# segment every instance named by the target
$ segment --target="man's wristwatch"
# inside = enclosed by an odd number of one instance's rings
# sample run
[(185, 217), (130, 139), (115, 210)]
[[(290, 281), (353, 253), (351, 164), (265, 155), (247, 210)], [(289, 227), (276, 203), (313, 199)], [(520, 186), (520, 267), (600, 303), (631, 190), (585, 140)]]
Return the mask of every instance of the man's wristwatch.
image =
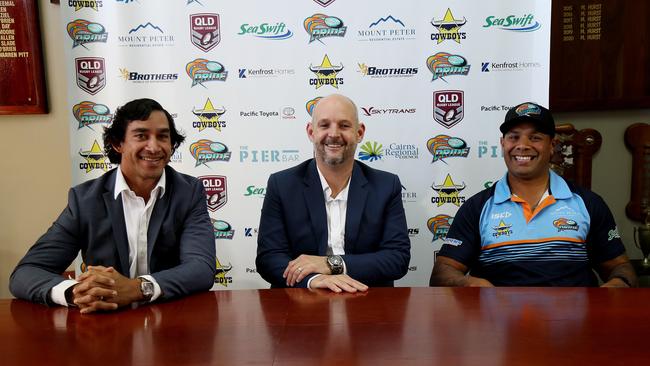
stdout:
[(327, 264), (330, 269), (332, 274), (335, 275), (342, 274), (343, 272), (343, 261), (341, 256), (339, 255), (329, 255), (327, 258)]
[(154, 283), (144, 277), (137, 277), (140, 281), (140, 289), (144, 298), (144, 302), (149, 302), (153, 296), (154, 292)]

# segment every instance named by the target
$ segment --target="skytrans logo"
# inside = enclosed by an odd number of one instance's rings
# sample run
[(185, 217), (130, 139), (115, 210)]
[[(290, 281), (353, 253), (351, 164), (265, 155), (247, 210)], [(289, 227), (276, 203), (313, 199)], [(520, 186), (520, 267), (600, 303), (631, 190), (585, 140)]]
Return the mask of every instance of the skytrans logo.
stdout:
[(225, 114), (226, 110), (223, 106), (219, 108), (215, 109), (210, 99), (208, 97), (202, 109), (193, 108), (192, 112), (198, 119), (198, 121), (192, 121), (192, 128), (198, 129), (199, 133), (200, 132), (207, 128), (214, 128), (215, 130), (220, 132), (222, 128), (226, 128), (226, 121), (220, 119), (223, 114)]
[(201, 139), (191, 144), (189, 148), (191, 154), (196, 161), (196, 167), (202, 164), (206, 166), (208, 162), (219, 161), (230, 161), (231, 155), (226, 145), (222, 143), (205, 139)]
[(103, 7), (103, 1), (101, 0), (68, 0), (68, 6), (70, 7), (74, 7), (75, 11), (78, 11), (83, 8), (89, 8), (98, 11), (98, 7), (99, 8)]
[(192, 82), (191, 88), (198, 84), (204, 87), (203, 83), (213, 81), (220, 81), (225, 82), (229, 73), (222, 64), (216, 61), (212, 61), (205, 59), (199, 58), (189, 62), (186, 66), (187, 75), (191, 78)]
[(328, 85), (338, 89), (338, 86), (343, 84), (344, 80), (340, 77), (337, 77), (338, 73), (343, 70), (342, 62), (339, 66), (332, 65), (332, 64), (327, 54), (325, 54), (324, 58), (319, 66), (310, 65), (309, 69), (315, 74), (316, 78), (309, 78), (309, 85), (314, 85), (316, 89), (320, 88), (321, 86)]
[(125, 68), (120, 68), (119, 71), (122, 78), (126, 81), (130, 81), (136, 83), (167, 83), (175, 81), (179, 78), (177, 73), (142, 73), (135, 71), (130, 71)]
[(541, 24), (535, 20), (534, 14), (524, 14), (523, 16), (509, 15), (504, 17), (492, 16), (488, 16), (485, 20), (485, 24), (481, 27), (486, 28), (494, 28), (511, 31), (520, 32), (530, 32), (535, 31), (541, 28)]
[(310, 37), (309, 40), (309, 44), (316, 40), (324, 44), (321, 39), (329, 37), (344, 37), (347, 31), (347, 27), (340, 18), (323, 14), (317, 13), (305, 19), (303, 24), (306, 31)]
[(407, 28), (404, 22), (398, 18), (393, 17), (392, 15), (388, 15), (388, 16), (380, 18), (370, 24), (367, 29), (358, 30), (358, 41), (391, 41), (414, 40), (416, 37), (416, 28)]
[(85, 44), (90, 43), (98, 43), (96, 42), (107, 43), (108, 35), (103, 25), (82, 19), (77, 19), (67, 24), (67, 33), (73, 41), (72, 49), (80, 45), (87, 49)]
[(454, 157), (466, 158), (468, 156), (470, 148), (468, 147), (466, 142), (462, 139), (457, 137), (453, 137), (446, 135), (437, 135), (427, 141), (427, 148), (433, 157), (432, 163), (438, 161), (447, 162), (443, 159)]
[(220, 21), (219, 14), (211, 13), (202, 13), (198, 14), (194, 14), (190, 15), (190, 36), (192, 44), (204, 52), (208, 52), (219, 44), (220, 40)]
[(76, 120), (79, 122), (78, 129), (86, 127), (94, 131), (91, 125), (102, 123), (111, 123), (113, 116), (107, 106), (102, 104), (97, 104), (91, 101), (83, 101), (73, 106), (72, 112)]
[(464, 183), (458, 185), (454, 183), (449, 173), (442, 184), (435, 185), (435, 181), (430, 187), (438, 194), (438, 197), (431, 197), (431, 203), (435, 203), (439, 207), (445, 204), (452, 204), (458, 207), (465, 202), (466, 198), (465, 196), (460, 196), (459, 193), (467, 187)]
[(263, 23), (254, 25), (245, 23), (240, 26), (240, 31), (237, 35), (247, 35), (268, 40), (284, 40), (292, 37), (293, 33), (284, 22), (265, 23)]
[(406, 107), (397, 108), (379, 107), (370, 106), (368, 107), (361, 107), (362, 112), (366, 116), (381, 116), (390, 115), (409, 114), (413, 114), (416, 112), (416, 108), (412, 108)]
[(169, 47), (174, 46), (175, 40), (174, 35), (166, 34), (162, 28), (150, 22), (140, 24), (130, 29), (127, 35), (120, 35), (117, 37), (119, 46), (124, 47), (140, 48), (145, 47)]
[(274, 163), (297, 162), (300, 158), (299, 149), (284, 149), (280, 150), (270, 149), (252, 149), (247, 146), (240, 146), (240, 162), (253, 163)]
[(455, 19), (450, 9), (448, 8), (442, 20), (431, 19), (431, 23), (438, 31), (438, 33), (431, 34), (431, 40), (435, 40), (439, 44), (446, 40), (452, 40), (460, 44), (462, 39), (466, 39), (466, 33), (459, 31), (461, 27), (467, 23), (466, 19)]
[(440, 79), (446, 82), (445, 77), (449, 76), (458, 75), (466, 76), (469, 72), (471, 66), (463, 56), (450, 54), (445, 52), (441, 52), (428, 57), (426, 62), (428, 69), (433, 73), (432, 81)]
[(447, 234), (449, 230), (454, 218), (451, 216), (443, 214), (434, 216), (427, 221), (427, 226), (433, 235), (432, 242), (439, 239), (446, 239)]
[(107, 171), (112, 168), (112, 166), (99, 143), (95, 140), (90, 150), (79, 150), (79, 155), (87, 161), (79, 164), (79, 170), (85, 170), (85, 173), (89, 173), (93, 170), (100, 170)]
[(359, 63), (359, 72), (364, 76), (369, 76), (372, 78), (386, 78), (390, 77), (392, 78), (399, 77), (397, 78), (412, 77), (418, 73), (418, 69), (414, 67), (412, 68), (384, 68), (373, 66), (368, 66), (364, 63)]
[(374, 141), (367, 141), (365, 144), (361, 145), (358, 157), (361, 160), (370, 162), (380, 160), (385, 156), (401, 160), (412, 159), (417, 159), (419, 155), (419, 150), (415, 145), (407, 144), (391, 143), (384, 149), (382, 144)]
[(75, 61), (77, 84), (82, 90), (92, 95), (96, 94), (106, 86), (106, 78), (105, 63), (103, 58), (95, 57), (83, 57), (81, 58), (76, 58)]

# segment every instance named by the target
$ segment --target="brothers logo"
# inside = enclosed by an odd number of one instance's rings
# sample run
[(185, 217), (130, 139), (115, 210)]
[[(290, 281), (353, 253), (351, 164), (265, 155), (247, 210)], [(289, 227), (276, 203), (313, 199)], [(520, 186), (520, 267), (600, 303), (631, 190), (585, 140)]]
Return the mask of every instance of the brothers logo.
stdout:
[(443, 183), (444, 184), (436, 185), (434, 181), (431, 187), (438, 195), (438, 197), (431, 197), (431, 203), (435, 203), (439, 207), (445, 204), (452, 204), (460, 207), (461, 204), (465, 202), (466, 198), (465, 196), (460, 196), (459, 193), (466, 188), (465, 184), (458, 185), (454, 183), (449, 173), (447, 175)]
[(232, 277), (225, 275), (230, 271), (231, 271), (233, 267), (229, 262), (227, 266), (221, 264), (219, 259), (216, 257), (216, 271), (214, 279), (214, 283), (219, 284), (225, 287), (232, 283)]
[(222, 220), (217, 220), (211, 219), (215, 239), (223, 239), (232, 240), (235, 232), (231, 225), (227, 222)]
[(502, 219), (497, 226), (492, 228), (494, 232), (492, 234), (493, 237), (497, 238), (501, 236), (510, 236), (513, 232), (511, 229), (512, 225), (505, 223)]
[(119, 69), (121, 79), (122, 78), (126, 81), (130, 81), (136, 83), (151, 83), (162, 82), (164, 83), (173, 82), (178, 79), (178, 73), (143, 73), (135, 71), (130, 71), (124, 67)]
[(220, 21), (219, 14), (211, 13), (190, 14), (190, 36), (192, 44), (201, 50), (207, 52), (214, 48), (220, 41)]
[(211, 81), (226, 81), (228, 74), (228, 72), (222, 64), (216, 61), (211, 61), (206, 59), (198, 58), (186, 64), (186, 71), (188, 76), (192, 79), (192, 83), (191, 88), (198, 84), (204, 87), (203, 83)]
[(418, 73), (418, 68), (381, 68), (374, 66), (368, 66), (364, 63), (358, 63), (359, 71), (362, 75), (366, 76), (370, 76), (372, 78), (402, 77), (412, 77)]
[(320, 66), (316, 66), (310, 65), (309, 69), (316, 75), (316, 78), (309, 79), (309, 85), (314, 85), (316, 89), (320, 88), (321, 86), (328, 85), (338, 89), (338, 86), (343, 84), (343, 78), (337, 77), (338, 73), (343, 69), (343, 65), (336, 66), (332, 65), (329, 58), (327, 54), (325, 54)]
[(367, 29), (358, 30), (358, 37), (359, 41), (391, 41), (414, 40), (416, 35), (416, 28), (407, 28), (403, 21), (390, 15), (377, 20), (371, 23)]
[(314, 0), (315, 2), (323, 7), (326, 7), (333, 3), (336, 0)]
[(313, 111), (316, 105), (322, 98), (323, 97), (317, 97), (308, 101), (307, 102), (305, 108), (306, 106), (307, 113), (312, 117)]
[(381, 160), (384, 154), (383, 145), (373, 141), (368, 141), (360, 147), (360, 151), (357, 157), (361, 160), (371, 162), (377, 160)]
[(206, 196), (207, 206), (210, 211), (216, 211), (225, 205), (228, 199), (227, 194), (227, 176), (211, 175), (209, 176), (199, 176), (198, 178), (202, 183), (206, 192)]
[(447, 135), (437, 135), (427, 141), (427, 149), (433, 156), (432, 164), (438, 160), (447, 163), (444, 159), (452, 157), (460, 157), (465, 158), (468, 156), (470, 148), (469, 148), (464, 140), (458, 137), (454, 137)]
[(557, 228), (559, 232), (569, 230), (577, 231), (579, 228), (579, 226), (576, 221), (570, 219), (564, 218), (559, 218), (553, 221), (553, 226)]
[(83, 57), (75, 59), (75, 64), (77, 81), (77, 85), (83, 90), (92, 95), (94, 95), (104, 88), (106, 84), (106, 78), (105, 63), (103, 58), (95, 57)]
[(79, 155), (83, 157), (87, 162), (79, 164), (79, 169), (83, 170), (87, 173), (93, 170), (100, 170), (107, 171), (112, 168), (112, 166), (104, 152), (97, 141), (96, 139), (89, 151), (80, 150)]
[(450, 9), (448, 8), (442, 20), (431, 19), (431, 24), (438, 30), (438, 34), (431, 34), (431, 40), (436, 40), (438, 45), (439, 44), (446, 40), (452, 40), (460, 44), (461, 39), (466, 39), (466, 32), (459, 32), (460, 28), (467, 23), (467, 22), (464, 16), (463, 19), (455, 19)]
[(386, 108), (382, 107), (376, 108), (373, 106), (368, 107), (362, 107), (361, 109), (365, 116), (381, 116), (385, 115), (406, 114), (412, 114), (416, 112), (416, 108)]
[(165, 47), (174, 46), (175, 40), (174, 35), (166, 34), (162, 28), (150, 22), (140, 24), (130, 29), (126, 35), (119, 35), (117, 38), (120, 47), (126, 47), (139, 48), (146, 47)]
[(447, 215), (443, 214), (439, 214), (427, 220), (427, 226), (430, 231), (433, 235), (432, 242), (438, 239), (446, 239), (447, 234), (453, 221), (454, 217)]
[(464, 92), (459, 90), (443, 90), (439, 91), (433, 92), (433, 117), (436, 122), (449, 129), (459, 123), (464, 117)]
[(293, 36), (293, 32), (288, 28), (284, 22), (277, 22), (275, 23), (262, 23), (257, 25), (253, 25), (245, 23), (240, 26), (240, 31), (237, 35), (250, 35), (259, 38), (270, 40), (282, 40), (290, 38)]
[(109, 109), (106, 105), (96, 103), (89, 101), (83, 101), (73, 106), (72, 111), (75, 118), (79, 123), (78, 129), (86, 127), (94, 131), (91, 125), (102, 123), (110, 123), (113, 117)]
[(466, 76), (469, 72), (471, 65), (468, 65), (467, 61), (462, 55), (455, 55), (444, 52), (440, 52), (428, 57), (426, 62), (428, 69), (433, 73), (432, 81), (439, 79), (446, 81), (445, 77), (452, 75), (459, 75)]
[(306, 31), (310, 35), (309, 43), (312, 43), (315, 39), (322, 43), (321, 39), (328, 37), (344, 37), (347, 31), (347, 27), (340, 18), (323, 14), (317, 13), (305, 19), (303, 24)]
[(73, 41), (73, 48), (74, 48), (80, 45), (86, 48), (84, 44), (100, 42), (106, 43), (108, 38), (108, 34), (106, 31), (104, 26), (98, 23), (91, 22), (83, 19), (77, 19), (67, 24), (67, 33)]
[(196, 161), (196, 167), (202, 164), (207, 166), (206, 163), (216, 161), (230, 161), (231, 155), (226, 145), (219, 142), (209, 140), (205, 139), (201, 139), (191, 144), (189, 149), (191, 154)]
[(98, 8), (103, 7), (103, 1), (101, 0), (68, 0), (68, 6), (70, 7), (74, 7), (76, 12), (83, 8), (89, 8), (98, 11)]
[(300, 159), (299, 150), (295, 149), (284, 149), (280, 150), (270, 149), (251, 149), (247, 146), (240, 146), (240, 162), (259, 163), (275, 163), (296, 162)]
[(520, 32), (530, 32), (535, 31), (541, 28), (541, 24), (537, 21), (535, 19), (533, 14), (524, 14), (523, 16), (509, 15), (505, 17), (489, 16), (485, 19), (485, 24), (481, 27), (486, 28), (494, 28), (511, 31)]
[(213, 128), (220, 132), (222, 128), (226, 127), (226, 120), (220, 120), (221, 116), (226, 113), (226, 109), (222, 106), (221, 108), (215, 109), (212, 103), (208, 97), (202, 109), (197, 109), (193, 108), (192, 113), (200, 120), (192, 122), (192, 127), (199, 130), (199, 132), (204, 130), (206, 128)]

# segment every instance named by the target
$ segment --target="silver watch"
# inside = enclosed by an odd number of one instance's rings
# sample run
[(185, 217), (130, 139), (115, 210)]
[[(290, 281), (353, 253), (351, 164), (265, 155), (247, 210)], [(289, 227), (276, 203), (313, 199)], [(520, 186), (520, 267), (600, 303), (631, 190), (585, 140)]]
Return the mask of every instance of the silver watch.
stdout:
[(332, 274), (335, 275), (342, 274), (343, 272), (343, 260), (341, 256), (339, 255), (329, 255), (327, 258), (327, 262), (328, 266), (330, 269)]
[(154, 294), (154, 283), (149, 280), (143, 277), (137, 277), (140, 281), (140, 289), (144, 298), (146, 302), (150, 301)]

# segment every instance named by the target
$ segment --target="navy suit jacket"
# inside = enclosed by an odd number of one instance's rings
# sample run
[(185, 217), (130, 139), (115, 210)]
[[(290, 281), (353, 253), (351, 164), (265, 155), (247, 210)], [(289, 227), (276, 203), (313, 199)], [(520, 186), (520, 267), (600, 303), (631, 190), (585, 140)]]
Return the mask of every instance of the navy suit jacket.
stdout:
[[(100, 177), (71, 188), (68, 195), (68, 205), (49, 229), (31, 248), (13, 271), (10, 280), (10, 289), (15, 297), (49, 305), (49, 290), (65, 279), (61, 275), (81, 250), (84, 264), (91, 265), (112, 266), (121, 274), (129, 277), (129, 249), (121, 196), (114, 199), (116, 168)], [(148, 266), (150, 273), (162, 288), (162, 299), (169, 299), (199, 291), (210, 289), (214, 282), (216, 267), (214, 234), (207, 210), (205, 189), (196, 178), (177, 172), (167, 165), (165, 194), (155, 202), (148, 229)]]
[[(401, 195), (401, 183), (396, 175), (373, 169), (362, 163), (355, 161), (349, 187), (346, 218), (343, 256), (349, 276), (369, 286), (392, 286), (394, 281), (404, 276), (407, 272), (410, 259), (410, 244)], [(286, 287), (286, 281), (282, 275), (289, 262), (302, 254), (323, 256), (327, 254), (328, 242), (327, 217), (324, 196), (315, 160), (311, 159), (297, 166), (271, 175), (269, 179), (262, 209), (258, 235), (258, 245), (256, 263), (258, 273), (274, 287)], [(295, 286), (305, 287), (313, 274), (307, 276)]]

